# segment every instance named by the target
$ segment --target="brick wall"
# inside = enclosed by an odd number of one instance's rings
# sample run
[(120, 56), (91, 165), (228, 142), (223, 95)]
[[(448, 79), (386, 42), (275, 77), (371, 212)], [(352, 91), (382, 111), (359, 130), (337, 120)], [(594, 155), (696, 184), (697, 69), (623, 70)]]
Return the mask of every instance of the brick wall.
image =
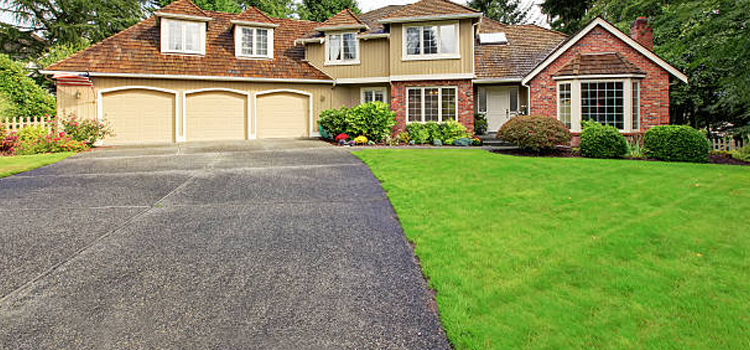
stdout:
[(470, 134), (473, 134), (474, 114), (474, 100), (473, 85), (471, 80), (444, 80), (440, 81), (417, 81), (395, 82), (391, 82), (391, 108), (396, 114), (396, 119), (397, 123), (394, 129), (394, 135), (404, 131), (406, 127), (407, 88), (412, 87), (457, 87), (458, 103), (458, 121), (467, 128)]
[(551, 76), (578, 53), (613, 52), (618, 52), (630, 62), (640, 67), (647, 75), (641, 81), (640, 86), (641, 130), (646, 130), (657, 125), (669, 124), (669, 73), (625, 43), (601, 27), (597, 27), (590, 32), (529, 82), (531, 90), (531, 114), (544, 116), (557, 117), (556, 83)]

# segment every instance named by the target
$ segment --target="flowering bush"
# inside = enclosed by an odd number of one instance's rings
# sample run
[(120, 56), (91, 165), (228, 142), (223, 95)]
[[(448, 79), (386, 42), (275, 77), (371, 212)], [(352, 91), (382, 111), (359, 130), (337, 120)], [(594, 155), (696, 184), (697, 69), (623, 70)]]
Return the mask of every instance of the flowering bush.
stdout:
[(12, 132), (8, 133), (4, 132), (0, 132), (0, 155), (6, 155), (11, 156), (15, 154), (18, 143), (18, 136)]
[(340, 133), (335, 137), (335, 141), (339, 142), (340, 141), (344, 140), (344, 141), (349, 139), (349, 135), (348, 135), (344, 133)]
[(380, 102), (370, 102), (351, 108), (346, 108), (332, 109), (323, 111), (320, 116), (319, 125), (333, 135), (338, 134), (362, 135), (373, 141), (382, 141), (392, 134), (393, 127), (396, 123), (395, 118), (395, 113), (391, 111), (387, 104)]
[(354, 139), (355, 144), (360, 145), (367, 144), (368, 142), (368, 141), (367, 137), (363, 136), (359, 136)]
[(64, 132), (60, 132), (50, 133), (46, 128), (39, 126), (22, 128), (17, 134), (13, 133), (7, 134), (0, 142), (0, 153), (7, 155), (28, 155), (44, 153), (69, 152), (77, 152), (82, 151), (88, 148), (88, 143), (75, 140)]
[(112, 135), (112, 131), (103, 123), (89, 119), (78, 119), (74, 116), (73, 116), (62, 121), (63, 130), (68, 136), (74, 140), (87, 143), (87, 144), (92, 145), (97, 141), (102, 140), (107, 136)]
[(476, 137), (475, 136), (472, 140), (472, 145), (475, 146), (481, 146), (482, 144), (482, 140)]

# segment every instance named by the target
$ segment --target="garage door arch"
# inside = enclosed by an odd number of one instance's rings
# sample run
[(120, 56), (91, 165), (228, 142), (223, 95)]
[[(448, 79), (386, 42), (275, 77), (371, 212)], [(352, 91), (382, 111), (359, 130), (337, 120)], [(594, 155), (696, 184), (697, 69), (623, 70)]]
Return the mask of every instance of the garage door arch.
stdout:
[[(159, 124), (164, 124), (157, 130), (150, 127), (146, 130), (153, 131), (160, 135), (153, 139), (148, 138), (140, 140), (131, 135), (125, 137), (123, 130), (119, 130), (120, 136), (126, 142), (141, 142), (145, 141), (170, 142), (179, 141), (179, 135), (176, 133), (179, 128), (180, 112), (179, 93), (174, 90), (148, 86), (135, 86), (125, 86), (102, 89), (97, 91), (97, 119), (100, 123), (105, 121), (105, 98), (110, 97), (116, 98), (119, 93), (125, 101), (129, 97), (134, 98), (151, 97), (155, 101), (166, 96), (173, 101), (169, 102), (165, 100), (158, 103), (158, 108), (148, 104), (132, 104), (133, 107), (137, 107), (144, 108), (144, 110), (126, 110), (122, 111), (122, 115), (128, 116), (128, 114), (141, 114), (145, 112), (155, 113), (161, 119), (165, 119)], [(113, 125), (115, 136), (115, 142), (118, 142), (117, 137), (118, 129), (117, 125)], [(168, 116), (159, 115), (160, 109), (164, 110), (160, 112), (168, 112)], [(132, 96), (128, 96), (127, 92), (132, 92)], [(134, 124), (131, 120), (128, 125)], [(138, 133), (136, 129), (131, 131)]]
[[(198, 89), (186, 91), (182, 94), (182, 105), (183, 107), (181, 117), (183, 127), (181, 131), (184, 140), (190, 141), (188, 136), (196, 125), (192, 125), (188, 120), (188, 114), (192, 112), (188, 107), (188, 96), (197, 96), (201, 94), (224, 93), (240, 96), (244, 99), (244, 116), (242, 117), (244, 124), (242, 131), (243, 134), (242, 139), (248, 138), (252, 138), (251, 121), (251, 101), (249, 92), (227, 88), (201, 88), (203, 89)], [(214, 103), (213, 105), (218, 107), (222, 103)], [(220, 106), (223, 107), (227, 107), (231, 109), (231, 106)]]
[(293, 89), (274, 89), (254, 93), (253, 98), (254, 117), (253, 120), (253, 132), (254, 130), (253, 138), (260, 137), (259, 133), (258, 118), (259, 120), (258, 105), (258, 98), (263, 97), (277, 95), (288, 94), (307, 97), (307, 123), (306, 132), (308, 137), (313, 136), (313, 97), (312, 93)]

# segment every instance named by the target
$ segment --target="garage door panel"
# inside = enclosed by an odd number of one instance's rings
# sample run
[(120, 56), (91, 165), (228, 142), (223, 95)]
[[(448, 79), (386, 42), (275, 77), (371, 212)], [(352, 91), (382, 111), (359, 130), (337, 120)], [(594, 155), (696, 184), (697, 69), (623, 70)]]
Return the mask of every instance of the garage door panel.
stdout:
[(309, 137), (309, 96), (292, 93), (274, 93), (272, 94), (258, 96), (257, 100), (258, 134), (258, 138), (276, 138)]
[(106, 143), (151, 143), (174, 142), (175, 98), (174, 94), (156, 91), (137, 90), (126, 90), (102, 94), (102, 109), (105, 122), (109, 124), (116, 135), (106, 138)]
[(186, 95), (186, 132), (188, 141), (231, 140), (241, 140), (247, 137), (247, 96), (241, 94), (223, 91), (210, 91)]

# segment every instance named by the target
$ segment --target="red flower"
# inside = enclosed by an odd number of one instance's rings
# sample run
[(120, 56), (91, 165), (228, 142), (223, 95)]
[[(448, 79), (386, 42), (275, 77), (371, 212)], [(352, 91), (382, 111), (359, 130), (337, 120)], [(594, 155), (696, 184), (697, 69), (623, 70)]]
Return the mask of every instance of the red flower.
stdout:
[(342, 133), (338, 135), (337, 135), (335, 139), (337, 142), (341, 140), (346, 140), (350, 137), (346, 134)]

